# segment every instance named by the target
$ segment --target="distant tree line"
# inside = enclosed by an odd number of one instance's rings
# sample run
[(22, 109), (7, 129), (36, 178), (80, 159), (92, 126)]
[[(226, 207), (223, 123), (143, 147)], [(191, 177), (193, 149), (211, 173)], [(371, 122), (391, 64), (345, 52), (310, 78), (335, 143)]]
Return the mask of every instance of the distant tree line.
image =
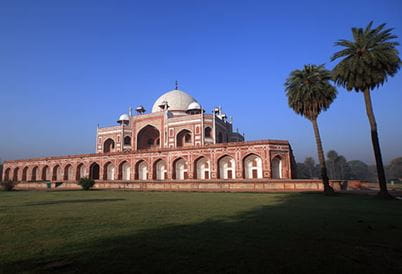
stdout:
[[(334, 150), (330, 150), (327, 154), (326, 166), (329, 179), (334, 180), (351, 180), (355, 179), (360, 180), (365, 180), (373, 182), (377, 181), (376, 165), (371, 165), (359, 160), (352, 160), (348, 161), (344, 156), (339, 154)], [(310, 179), (317, 178), (321, 179), (320, 170), (320, 165), (316, 163), (312, 157), (306, 157), (303, 163), (297, 163), (297, 178), (302, 179)], [(398, 179), (402, 182), (402, 157), (399, 157), (392, 160), (389, 165), (385, 166), (385, 170), (388, 180), (394, 180)]]

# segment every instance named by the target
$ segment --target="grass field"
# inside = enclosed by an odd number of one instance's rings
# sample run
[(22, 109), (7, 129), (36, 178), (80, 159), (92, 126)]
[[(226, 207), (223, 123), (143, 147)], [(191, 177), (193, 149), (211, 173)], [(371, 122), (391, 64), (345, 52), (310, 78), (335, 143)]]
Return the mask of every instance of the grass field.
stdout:
[(290, 273), (352, 273), (402, 273), (402, 201), (382, 201), (373, 197), (342, 194), (335, 197), (328, 197), (315, 193), (257, 194), (227, 193), (173, 193), (109, 191), (29, 192), (16, 191), (12, 192), (0, 192), (0, 268), (2, 273), (74, 272), (89, 273), (147, 273), (151, 272), (188, 273), (218, 272), (223, 273), (247, 273), (251, 272)]

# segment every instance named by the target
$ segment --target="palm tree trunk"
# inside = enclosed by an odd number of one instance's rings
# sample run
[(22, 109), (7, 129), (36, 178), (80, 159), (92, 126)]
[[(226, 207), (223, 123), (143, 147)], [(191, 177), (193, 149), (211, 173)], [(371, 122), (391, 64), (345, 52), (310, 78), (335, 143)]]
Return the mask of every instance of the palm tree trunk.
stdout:
[(382, 158), (380, 146), (378, 137), (377, 126), (375, 116), (373, 110), (370, 91), (368, 88), (364, 92), (364, 96), (366, 111), (369, 121), (371, 129), (371, 136), (372, 142), (376, 163), (377, 172), (380, 191), (378, 194), (379, 196), (387, 198), (393, 197), (388, 193), (384, 168)]
[(315, 136), (319, 161), (320, 163), (321, 175), (324, 187), (324, 193), (329, 194), (334, 192), (333, 188), (329, 185), (329, 179), (327, 174), (327, 170), (325, 161), (323, 149), (320, 135), (317, 120), (317, 118), (315, 118), (311, 120), (312, 122)]

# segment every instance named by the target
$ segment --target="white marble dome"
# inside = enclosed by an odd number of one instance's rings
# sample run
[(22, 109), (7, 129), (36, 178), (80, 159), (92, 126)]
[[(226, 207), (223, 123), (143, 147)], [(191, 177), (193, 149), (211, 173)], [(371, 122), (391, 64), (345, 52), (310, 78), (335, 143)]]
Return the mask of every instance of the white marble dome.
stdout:
[(129, 121), (130, 119), (129, 120), (129, 115), (127, 114), (124, 114), (120, 115), (120, 116), (118, 120), (119, 121)]
[(152, 113), (161, 111), (160, 106), (165, 100), (168, 104), (170, 112), (171, 111), (181, 111), (186, 112), (190, 104), (194, 102), (199, 103), (192, 96), (180, 90), (173, 90), (164, 94), (157, 99), (154, 104), (152, 109)]
[(201, 106), (198, 102), (194, 101), (195, 102), (190, 103), (187, 108), (187, 110), (201, 110)]

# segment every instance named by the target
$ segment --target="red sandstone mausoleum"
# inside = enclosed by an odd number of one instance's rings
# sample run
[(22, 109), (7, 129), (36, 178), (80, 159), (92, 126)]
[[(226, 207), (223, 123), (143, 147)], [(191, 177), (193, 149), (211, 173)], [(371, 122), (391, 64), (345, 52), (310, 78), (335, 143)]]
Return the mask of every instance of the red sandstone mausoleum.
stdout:
[(75, 155), (7, 161), (4, 162), (3, 180), (11, 180), (23, 183), (32, 183), (42, 181), (65, 183), (74, 183), (83, 177), (93, 178), (97, 183), (122, 183), (151, 182), (155, 184), (169, 182), (214, 182), (218, 184), (228, 182), (258, 182), (263, 181), (268, 184), (270, 180), (293, 179), (294, 160), (291, 147), (287, 140), (273, 140), (245, 141), (243, 135), (233, 131), (232, 121), (222, 111), (220, 107), (215, 108), (211, 114), (205, 112), (199, 102), (190, 95), (176, 88), (160, 96), (153, 105), (151, 113), (146, 113), (142, 106), (137, 107), (135, 116), (130, 112), (120, 116), (116, 126), (97, 128), (96, 149), (94, 154)]

